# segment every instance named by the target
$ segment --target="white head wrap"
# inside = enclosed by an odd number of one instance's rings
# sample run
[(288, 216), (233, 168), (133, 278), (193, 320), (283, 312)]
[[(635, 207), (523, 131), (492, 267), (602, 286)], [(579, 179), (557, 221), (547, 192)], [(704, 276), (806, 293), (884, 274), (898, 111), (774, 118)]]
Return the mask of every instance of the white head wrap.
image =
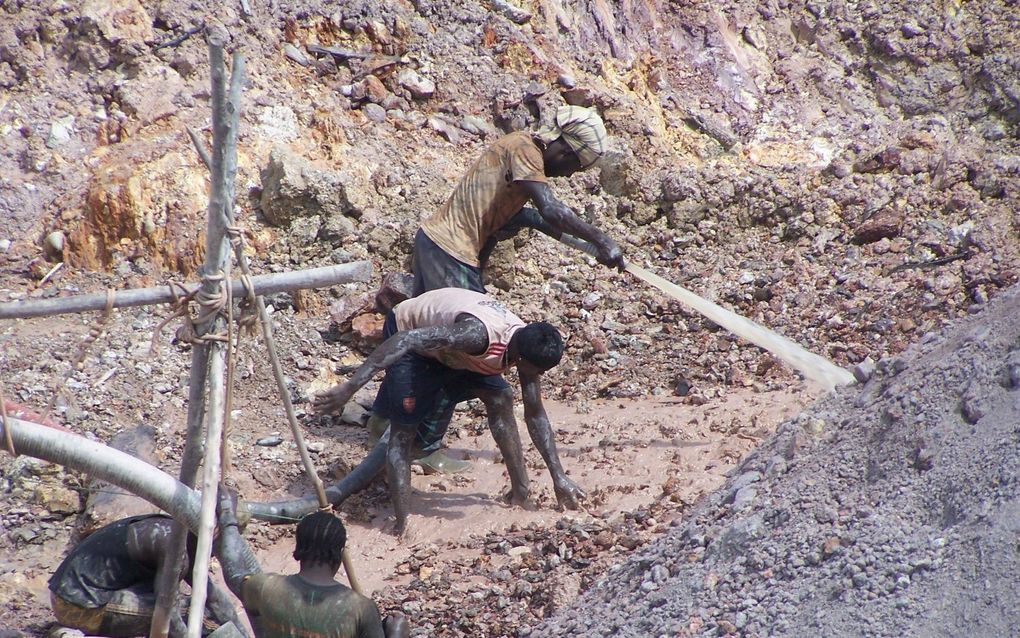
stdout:
[(601, 118), (594, 109), (578, 106), (561, 106), (557, 110), (554, 124), (540, 129), (538, 137), (548, 144), (561, 136), (577, 155), (580, 161), (582, 170), (589, 168), (605, 153), (608, 134)]

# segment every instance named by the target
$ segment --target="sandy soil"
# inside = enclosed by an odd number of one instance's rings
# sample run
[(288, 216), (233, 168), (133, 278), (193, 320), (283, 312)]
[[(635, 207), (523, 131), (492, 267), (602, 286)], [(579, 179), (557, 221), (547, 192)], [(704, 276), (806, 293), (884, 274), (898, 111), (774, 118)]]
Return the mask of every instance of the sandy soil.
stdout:
[[(653, 401), (614, 400), (593, 402), (581, 413), (573, 406), (551, 401), (547, 407), (556, 430), (560, 455), (568, 474), (589, 493), (584, 512), (568, 513), (568, 517), (614, 517), (661, 500), (667, 479), (680, 476), (679, 501), (675, 516), (682, 516), (682, 506), (715, 489), (724, 479), (727, 471), (758, 441), (772, 433), (780, 421), (803, 408), (810, 395), (794, 390), (769, 393), (735, 392), (706, 406), (690, 406), (674, 398)], [(351, 552), (358, 568), (358, 577), (368, 591), (385, 585), (405, 585), (409, 579), (396, 574), (396, 567), (418, 548), (430, 544), (442, 546), (458, 539), (502, 532), (513, 526), (552, 525), (565, 514), (557, 511), (549, 477), (533, 448), (528, 456), (538, 510), (528, 511), (503, 504), (500, 497), (509, 484), (492, 438), (485, 430), (450, 442), (450, 455), (473, 461), (471, 471), (452, 477), (416, 475), (413, 481), (414, 494), (410, 537), (403, 545), (391, 534), (392, 511), (386, 504), (380, 483), (366, 505), (357, 504), (359, 519), (350, 523)], [(287, 571), (295, 569), (287, 542), (260, 550), (260, 559), (268, 570)], [(276, 493), (260, 494), (265, 501), (275, 499)], [(464, 558), (463, 549), (448, 548)], [(474, 425), (484, 428), (479, 418)], [(284, 499), (294, 490), (286, 490)]]
[[(412, 556), (426, 548), (433, 565), (479, 557), (485, 549), (463, 541), (497, 536), (522, 528), (554, 528), (559, 521), (613, 520), (656, 504), (661, 514), (650, 535), (680, 521), (686, 508), (721, 484), (732, 467), (761, 440), (771, 435), (780, 421), (800, 411), (820, 390), (800, 384), (784, 391), (729, 390), (699, 406), (674, 395), (642, 400), (546, 401), (562, 460), (569, 475), (588, 492), (584, 512), (557, 512), (547, 471), (529, 441), (518, 412), (537, 508), (532, 511), (507, 506), (500, 497), (509, 483), (481, 411), (471, 407), (457, 413), (447, 441), (450, 455), (471, 460), (471, 470), (455, 477), (415, 473), (410, 537), (402, 544), (391, 534), (392, 514), (382, 479), (343, 506), (356, 573), (366, 591), (403, 588), (421, 575), (407, 566)], [(110, 336), (100, 337), (84, 373), (74, 376), (61, 401), (74, 417), (100, 426), (94, 432), (69, 424), (73, 431), (102, 439), (139, 421), (157, 425), (157, 452), (171, 473), (181, 441), (176, 421), (184, 417), (182, 391), (162, 387), (164, 379), (185, 383), (187, 350), (164, 346), (160, 370), (150, 370), (138, 363), (156, 363), (145, 350), (149, 333), (131, 331), (129, 327), (152, 326), (156, 319), (143, 310), (114, 317)], [(33, 529), (43, 533), (24, 543), (8, 534), (0, 564), (0, 590), (11, 598), (0, 614), (0, 623), (36, 635), (44, 629), (48, 619), (46, 580), (70, 542), (76, 519), (48, 513), (38, 495), (70, 484), (84, 497), (89, 493), (84, 479), (54, 467), (33, 468), (26, 483), (16, 460), (4, 476), (15, 487), (5, 521), (6, 530)], [(311, 494), (273, 392), (268, 370), (258, 363), (260, 348), (251, 345), (241, 357), (241, 367), (251, 370), (251, 377), (238, 388), (231, 438), (235, 467), (231, 475), (248, 500), (276, 500)], [(46, 353), (67, 349), (87, 332), (85, 325), (69, 325), (55, 318), (7, 325), (2, 334), (7, 354), (20, 353), (12, 379), (25, 396), (44, 397), (43, 376)], [(363, 428), (303, 416), (307, 441), (321, 476), (329, 482), (361, 458), (367, 434)], [(293, 572), (291, 527), (254, 522), (248, 530), (265, 570)], [(322, 373), (312, 368), (295, 372), (303, 388), (315, 388)], [(279, 433), (285, 443), (274, 447), (258, 446), (256, 440)], [(277, 318), (287, 326), (308, 321), (285, 313)], [(606, 554), (611, 564), (626, 557)], [(301, 330), (295, 329), (285, 340), (291, 342)], [(123, 358), (112, 357), (123, 347)]]

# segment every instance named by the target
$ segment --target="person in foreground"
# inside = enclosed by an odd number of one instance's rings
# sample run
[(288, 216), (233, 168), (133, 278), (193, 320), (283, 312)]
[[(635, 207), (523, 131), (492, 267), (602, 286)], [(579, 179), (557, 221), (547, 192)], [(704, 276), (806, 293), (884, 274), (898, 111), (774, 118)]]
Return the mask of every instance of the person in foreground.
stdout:
[(384, 327), (384, 340), (349, 380), (314, 398), (313, 409), (320, 414), (336, 412), (380, 370), (387, 369), (372, 410), (390, 421), (389, 436), (380, 441), (361, 464), (341, 482), (339, 498), (330, 498), (334, 505), (365, 486), (386, 465), (398, 536), (406, 535), (410, 486), (410, 451), (423, 421), (434, 413), (435, 403), (444, 396), (455, 403), (473, 396), (480, 398), (487, 409), (488, 425), (506, 463), (511, 485), (509, 500), (516, 505), (530, 505), (529, 480), (513, 410), (513, 392), (501, 374), (514, 365), (519, 372), (527, 430), (551, 473), (556, 496), (561, 507), (576, 509), (586, 494), (566, 476), (559, 460), (550, 424), (542, 403), (540, 376), (560, 362), (564, 344), (556, 328), (544, 322), (526, 324), (495, 299), (480, 293), (451, 287), (428, 292), (400, 303), (388, 314)]
[[(592, 167), (605, 152), (608, 136), (603, 122), (594, 109), (577, 106), (558, 107), (553, 123), (537, 132), (519, 131), (505, 135), (487, 148), (460, 180), (441, 209), (422, 224), (415, 237), (412, 257), (413, 295), (446, 287), (462, 288), (484, 293), (483, 270), (497, 242), (513, 237), (523, 228), (533, 228), (556, 239), (567, 233), (587, 240), (597, 248), (597, 260), (602, 264), (622, 270), (625, 264), (619, 245), (599, 229), (584, 221), (555, 196), (548, 181), (549, 177), (568, 177)], [(449, 473), (467, 470), (467, 463), (448, 458), (438, 447), (452, 415), (452, 403), (438, 400), (435, 413), (422, 426), (422, 449), (428, 455), (418, 461), (427, 470)], [(373, 423), (378, 428), (385, 429), (380, 416), (376, 414)], [(529, 201), (537, 208), (523, 207)]]
[[(99, 529), (80, 542), (60, 564), (49, 581), (52, 609), (59, 625), (50, 633), (57, 636), (64, 628), (79, 630), (88, 635), (121, 638), (148, 635), (157, 597), (156, 585), (159, 571), (176, 566), (167, 560), (173, 520), (166, 515), (152, 514), (121, 519)], [(228, 594), (210, 582), (206, 602), (207, 619), (202, 630), (206, 633), (229, 621), (240, 627)], [(171, 610), (169, 636), (183, 638), (186, 634), (186, 627), (178, 609)], [(197, 539), (189, 533), (187, 546), (188, 563), (182, 576), (190, 585)]]
[(236, 496), (222, 485), (219, 493), (218, 518), (220, 533), (217, 554), (228, 586), (241, 601), (258, 638), (409, 638), (409, 627), (403, 615), (392, 615), (382, 621), (376, 603), (336, 580), (346, 539), (346, 530), (340, 519), (330, 512), (316, 511), (302, 518), (296, 527), (294, 558), (301, 566), (296, 574), (286, 575), (263, 573), (249, 545), (238, 530), (236, 511)]

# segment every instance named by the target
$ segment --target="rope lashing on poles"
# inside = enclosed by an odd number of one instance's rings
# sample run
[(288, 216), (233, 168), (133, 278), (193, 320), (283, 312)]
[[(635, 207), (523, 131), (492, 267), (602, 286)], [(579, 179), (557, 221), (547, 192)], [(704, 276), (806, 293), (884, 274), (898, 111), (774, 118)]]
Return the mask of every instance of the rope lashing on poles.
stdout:
[[(272, 322), (262, 297), (256, 295), (250, 283), (250, 265), (244, 251), (243, 228), (235, 223), (233, 217), (223, 210), (226, 232), (235, 256), (235, 260), (241, 272), (247, 293), (247, 306), (251, 316), (251, 329), (254, 330), (256, 316), (261, 324), (263, 336), (280, 397), (305, 472), (316, 493), (320, 509), (326, 510), (331, 508), (323, 483), (317, 474), (308, 451), (291, 401), (282, 366), (277, 351), (272, 331)], [(342, 563), (352, 589), (358, 593), (363, 591), (357, 578), (346, 545), (342, 553)]]

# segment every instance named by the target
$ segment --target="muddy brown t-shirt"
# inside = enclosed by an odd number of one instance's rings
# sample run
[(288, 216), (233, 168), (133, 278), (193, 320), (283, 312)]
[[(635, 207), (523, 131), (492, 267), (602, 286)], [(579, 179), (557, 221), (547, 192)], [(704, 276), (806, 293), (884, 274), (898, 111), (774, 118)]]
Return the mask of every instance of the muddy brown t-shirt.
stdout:
[(248, 577), (242, 585), (243, 603), (259, 638), (384, 638), (380, 614), (374, 602), (341, 584), (322, 586), (309, 583), (295, 574), (288, 576), (262, 573)]
[(519, 211), (529, 198), (521, 183), (527, 181), (547, 183), (542, 152), (528, 132), (522, 131), (506, 135), (489, 147), (462, 178), (447, 201), (438, 213), (423, 223), (422, 229), (427, 236), (451, 256), (471, 266), (480, 267), (478, 256), (487, 239), (496, 231), (501, 228)]

